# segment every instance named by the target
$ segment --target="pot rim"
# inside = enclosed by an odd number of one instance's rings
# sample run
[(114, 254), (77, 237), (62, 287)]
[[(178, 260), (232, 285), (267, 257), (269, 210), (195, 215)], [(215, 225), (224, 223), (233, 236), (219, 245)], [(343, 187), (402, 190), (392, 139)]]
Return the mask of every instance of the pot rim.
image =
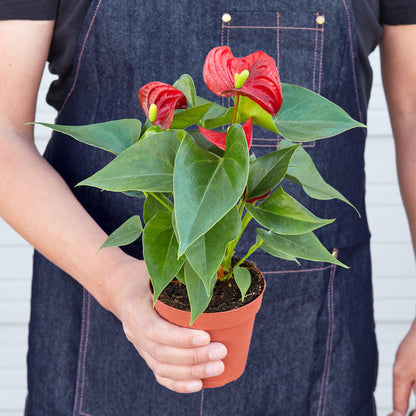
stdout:
[[(259, 310), (261, 305), (264, 292), (266, 285), (266, 280), (261, 272), (264, 284), (263, 289), (259, 296), (247, 304), (237, 308), (225, 311), (217, 312), (204, 312), (196, 319), (191, 327), (194, 329), (220, 329), (238, 325), (248, 320), (253, 319)], [(190, 327), (189, 322), (190, 322), (191, 312), (178, 309), (168, 305), (157, 299), (155, 306), (156, 311), (164, 318), (182, 327)]]

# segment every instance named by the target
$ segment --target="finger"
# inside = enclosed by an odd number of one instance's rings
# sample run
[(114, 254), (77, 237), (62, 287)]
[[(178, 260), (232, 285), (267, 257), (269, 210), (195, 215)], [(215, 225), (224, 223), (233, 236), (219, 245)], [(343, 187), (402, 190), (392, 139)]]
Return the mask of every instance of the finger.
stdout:
[(181, 381), (173, 380), (161, 377), (156, 375), (155, 377), (159, 384), (173, 391), (180, 393), (192, 393), (200, 391), (202, 388), (202, 380), (197, 380)]
[(185, 348), (204, 346), (210, 343), (210, 337), (208, 333), (204, 331), (187, 328), (183, 328), (175, 325), (165, 320), (155, 313), (154, 319), (147, 320), (144, 329), (144, 334), (147, 339), (157, 343), (176, 347)]
[(395, 367), (393, 373), (393, 406), (395, 413), (393, 412), (394, 416), (404, 416), (408, 409), (410, 395), (411, 385), (411, 381), (410, 379), (402, 368)]
[(213, 342), (206, 346), (195, 348), (183, 348), (171, 347), (161, 344), (153, 343), (148, 343), (147, 350), (149, 353), (157, 362), (166, 364), (187, 365), (193, 365), (210, 361), (221, 360), (227, 355), (227, 349), (222, 343)]
[(199, 380), (205, 378), (217, 376), (224, 372), (224, 363), (221, 361), (211, 361), (207, 363), (192, 365), (182, 365), (166, 364), (158, 362), (145, 351), (141, 354), (156, 376), (177, 381), (182, 381)]

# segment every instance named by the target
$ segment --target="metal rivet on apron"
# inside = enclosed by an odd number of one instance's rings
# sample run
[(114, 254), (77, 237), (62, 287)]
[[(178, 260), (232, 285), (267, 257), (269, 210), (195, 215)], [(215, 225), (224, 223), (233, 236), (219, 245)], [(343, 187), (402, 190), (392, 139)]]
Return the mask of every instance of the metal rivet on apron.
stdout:
[(322, 15), (318, 15), (316, 18), (316, 22), (318, 25), (322, 25), (325, 21), (325, 17)]
[(225, 23), (227, 23), (231, 21), (231, 15), (228, 13), (224, 13), (222, 16), (222, 21)]

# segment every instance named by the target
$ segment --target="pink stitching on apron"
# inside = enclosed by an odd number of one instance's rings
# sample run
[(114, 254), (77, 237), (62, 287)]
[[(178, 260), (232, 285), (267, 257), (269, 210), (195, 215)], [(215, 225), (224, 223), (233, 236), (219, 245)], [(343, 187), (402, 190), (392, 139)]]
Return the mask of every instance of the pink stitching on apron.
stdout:
[[(315, 84), (316, 66), (317, 51), (318, 37), (318, 32), (316, 32), (315, 35), (315, 41), (314, 56), (313, 75), (313, 79), (312, 90), (315, 91)], [(316, 15), (318, 16), (319, 14), (317, 11)], [(318, 27), (317, 24), (318, 23), (315, 23), (316, 27)]]
[(276, 64), (277, 70), (279, 73), (280, 59), (280, 49), (279, 51), (280, 43), (280, 20), (280, 14), (281, 13), (277, 12), (277, 22), (276, 39), (277, 49), (276, 54), (277, 52), (276, 59)]
[(280, 27), (274, 26), (233, 26), (229, 25), (231, 26), (226, 26), (230, 29), (277, 29), (298, 30), (304, 30), (317, 31), (321, 31), (323, 30), (319, 28), (303, 27), (298, 27), (278, 26)]
[(85, 300), (86, 296), (85, 295), (86, 291), (87, 290), (83, 289), (82, 311), (81, 320), (81, 332), (79, 349), (78, 366), (77, 371), (76, 392), (74, 403), (73, 414), (73, 416), (76, 416), (76, 407), (78, 400), (78, 396), (80, 379), (81, 367), (82, 363), (81, 359), (82, 355), (84, 338), (85, 318)]
[(202, 388), (201, 393), (200, 409), (200, 416), (203, 416), (203, 412), (204, 396), (204, 388)]
[[(320, 395), (319, 399), (318, 406), (317, 416), (325, 415), (326, 406), (328, 389), (332, 352), (334, 329), (334, 305), (333, 290), (335, 275), (336, 265), (330, 265), (331, 271), (328, 287), (328, 332), (327, 339), (326, 352), (324, 364), (324, 368), (322, 376), (321, 385)], [(320, 412), (322, 402), (322, 415)], [(333, 249), (337, 254), (338, 250)]]
[(68, 100), (72, 94), (75, 88), (76, 83), (78, 78), (81, 61), (84, 51), (86, 43), (90, 33), (97, 14), (99, 8), (102, 2), (102, 0), (100, 0), (99, 3), (98, 3), (91, 21), (87, 32), (83, 42), (80, 54), (78, 58), (78, 60), (76, 72), (73, 84), (68, 94), (65, 99), (63, 104), (58, 113), (59, 116), (65, 107)]
[(85, 416), (93, 416), (89, 414), (82, 412), (82, 407), (84, 395), (85, 373), (86, 361), (86, 357), (88, 342), (89, 335), (90, 319), (90, 312), (91, 296), (88, 292), (87, 296), (88, 298), (87, 316), (87, 320), (86, 335), (84, 348), (83, 355), (82, 372), (81, 393), (79, 409), (79, 414)]
[[(322, 24), (321, 41), (321, 48), (320, 61), (319, 78), (318, 76), (319, 81), (318, 88), (318, 94), (320, 94), (321, 88), (322, 71), (323, 61), (323, 55), (324, 51), (323, 47), (324, 39), (324, 27)], [(324, 14), (323, 16), (325, 16)]]
[(347, 19), (349, 36), (350, 46), (351, 59), (352, 63), (352, 68), (354, 81), (354, 85), (357, 103), (357, 106), (360, 118), (360, 122), (363, 122), (363, 117), (362, 115), (360, 103), (358, 91), (358, 86), (356, 73), (355, 66), (354, 49), (352, 37), (351, 20), (347, 4), (346, 4), (345, 0), (342, 0), (346, 13)]

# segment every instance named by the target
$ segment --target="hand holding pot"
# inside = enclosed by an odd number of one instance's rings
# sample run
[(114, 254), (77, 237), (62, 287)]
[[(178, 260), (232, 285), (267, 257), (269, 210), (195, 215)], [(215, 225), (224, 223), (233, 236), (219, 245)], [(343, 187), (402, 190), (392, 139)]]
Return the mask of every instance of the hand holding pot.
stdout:
[(411, 390), (415, 389), (416, 379), (416, 321), (415, 319), (409, 331), (401, 343), (397, 351), (393, 372), (393, 398), (394, 412), (390, 416), (398, 416), (405, 415), (408, 409)]
[(131, 265), (121, 278), (116, 280), (120, 286), (112, 293), (117, 293), (114, 307), (112, 309), (116, 316), (121, 320), (126, 336), (149, 366), (160, 384), (174, 391), (181, 393), (189, 393), (199, 391), (202, 387), (201, 379), (218, 375), (224, 371), (224, 364), (220, 360), (226, 356), (227, 350), (222, 344), (210, 341), (209, 335), (204, 331), (182, 328), (168, 322), (159, 316), (152, 306), (152, 298), (148, 288), (149, 277), (144, 261), (133, 261)]

